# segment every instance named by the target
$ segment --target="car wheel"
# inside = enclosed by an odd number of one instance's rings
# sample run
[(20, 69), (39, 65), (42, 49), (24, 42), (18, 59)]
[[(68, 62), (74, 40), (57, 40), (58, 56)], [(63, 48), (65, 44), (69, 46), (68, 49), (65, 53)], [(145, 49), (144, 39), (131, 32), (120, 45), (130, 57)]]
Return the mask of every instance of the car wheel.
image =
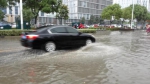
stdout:
[(87, 39), (86, 41), (86, 45), (93, 43), (92, 42), (92, 40), (91, 39)]
[(54, 42), (49, 42), (45, 43), (44, 49), (46, 52), (55, 51), (56, 50), (56, 46)]

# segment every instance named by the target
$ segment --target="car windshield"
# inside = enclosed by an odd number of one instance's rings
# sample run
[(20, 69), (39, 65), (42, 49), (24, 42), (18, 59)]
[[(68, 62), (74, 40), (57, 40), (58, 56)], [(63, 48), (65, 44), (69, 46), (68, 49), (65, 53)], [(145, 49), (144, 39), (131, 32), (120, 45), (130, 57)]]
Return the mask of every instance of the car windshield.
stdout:
[(45, 31), (48, 27), (43, 28), (37, 29), (37, 32), (41, 32)]
[(63, 27), (57, 27), (59, 28), (55, 28), (51, 29), (51, 32), (54, 33), (66, 33), (67, 32), (65, 28)]
[(68, 33), (77, 33), (79, 32), (75, 29), (71, 27), (67, 27), (66, 30), (67, 28)]

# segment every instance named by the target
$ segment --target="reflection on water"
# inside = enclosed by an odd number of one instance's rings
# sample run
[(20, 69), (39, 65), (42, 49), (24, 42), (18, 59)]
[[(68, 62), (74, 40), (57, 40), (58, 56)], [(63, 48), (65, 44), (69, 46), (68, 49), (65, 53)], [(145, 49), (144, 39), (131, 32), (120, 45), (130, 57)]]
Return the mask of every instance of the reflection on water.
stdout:
[[(48, 53), (46, 53), (40, 50), (23, 49), (19, 52), (13, 53), (13, 54), (0, 57), (0, 83), (5, 84), (61, 84), (150, 84), (149, 78), (150, 79), (149, 73), (150, 75), (150, 57), (149, 53), (150, 47), (149, 42), (150, 44), (150, 37), (149, 35), (145, 35), (145, 31), (123, 32), (117, 32), (100, 31), (95, 34), (97, 41), (96, 43), (83, 47), (79, 49), (63, 50), (59, 50), (54, 52)], [(4, 59), (6, 63), (3, 62)], [(18, 57), (18, 60), (14, 60), (17, 59)]]

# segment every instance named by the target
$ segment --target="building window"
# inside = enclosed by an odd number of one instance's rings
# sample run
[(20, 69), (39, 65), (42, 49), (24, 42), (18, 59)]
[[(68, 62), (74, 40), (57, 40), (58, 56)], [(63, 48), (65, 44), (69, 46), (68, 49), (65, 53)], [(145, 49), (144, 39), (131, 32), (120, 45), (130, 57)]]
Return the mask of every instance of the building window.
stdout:
[(13, 9), (9, 8), (9, 14), (12, 14), (12, 10)]
[(79, 6), (83, 6), (80, 4), (83, 2), (79, 1), (78, 5), (79, 3)]
[(44, 14), (45, 13), (41, 12), (41, 16), (44, 16)]
[(18, 6), (15, 6), (15, 14), (18, 15)]
[(3, 8), (2, 11), (5, 15), (7, 13), (6, 8)]
[(91, 15), (87, 14), (87, 19), (91, 18), (89, 16)]

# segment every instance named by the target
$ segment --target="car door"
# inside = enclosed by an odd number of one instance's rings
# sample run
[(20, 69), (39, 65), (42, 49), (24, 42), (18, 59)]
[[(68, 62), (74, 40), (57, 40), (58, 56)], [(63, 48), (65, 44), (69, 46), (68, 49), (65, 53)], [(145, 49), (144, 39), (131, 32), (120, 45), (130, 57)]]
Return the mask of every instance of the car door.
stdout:
[(57, 45), (62, 46), (70, 46), (70, 39), (71, 41), (70, 36), (67, 32), (65, 28), (66, 27), (57, 27), (49, 30), (52, 32), (52, 36)]
[(80, 32), (79, 32), (75, 29), (71, 27), (66, 27), (66, 31), (67, 29), (69, 36), (70, 34), (71, 39), (71, 43), (70, 43), (72, 46), (76, 45), (74, 46), (81, 45), (84, 39), (84, 38)]

